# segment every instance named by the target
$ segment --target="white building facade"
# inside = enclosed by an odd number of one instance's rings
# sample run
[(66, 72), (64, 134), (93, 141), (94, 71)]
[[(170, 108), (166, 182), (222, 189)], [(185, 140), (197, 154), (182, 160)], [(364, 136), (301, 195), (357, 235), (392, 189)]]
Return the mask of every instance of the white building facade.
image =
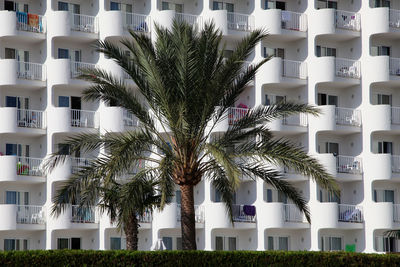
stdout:
[[(0, 6), (0, 124), (0, 250), (53, 249), (122, 249), (125, 245), (124, 235), (119, 233), (106, 215), (101, 215), (95, 210), (83, 210), (72, 204), (59, 218), (51, 215), (52, 200), (56, 191), (79, 166), (84, 166), (93, 155), (71, 155), (66, 163), (47, 175), (41, 168), (43, 159), (58, 149), (69, 150), (63, 143), (66, 137), (79, 132), (123, 131), (137, 126), (137, 121), (121, 108), (83, 101), (82, 92), (89, 84), (77, 79), (81, 67), (99, 67), (110, 71), (133, 84), (117, 65), (93, 50), (93, 43), (99, 39), (117, 42), (128, 35), (127, 29), (145, 32), (154, 38), (154, 21), (169, 28), (174, 17), (198, 25), (213, 19), (227, 43), (227, 55), (237, 41), (255, 28), (265, 27), (271, 35), (257, 47), (249, 59), (249, 64), (270, 55), (275, 56), (265, 64), (231, 110), (227, 120), (214, 130), (216, 135), (226, 130), (243, 109), (285, 100), (293, 100), (319, 106), (323, 114), (317, 118), (300, 115), (271, 123), (271, 128), (277, 137), (286, 137), (320, 160), (340, 184), (341, 198), (328, 194), (307, 178), (282, 168), (287, 180), (293, 182), (309, 202), (312, 218), (311, 226), (287, 197), (261, 181), (254, 181), (245, 177), (235, 196), (234, 225), (231, 224), (219, 195), (207, 179), (195, 187), (197, 248), (205, 250), (341, 250), (363, 252), (400, 251), (398, 240), (384, 237), (384, 231), (400, 228), (400, 91), (400, 55), (400, 0), (284, 0), (278, 1), (256, 0), (167, 0), (62, 0), (36, 0), (2, 1)], [(147, 250), (161, 238), (168, 249), (180, 249), (180, 194), (178, 188), (173, 202), (162, 211), (141, 218), (138, 249)]]

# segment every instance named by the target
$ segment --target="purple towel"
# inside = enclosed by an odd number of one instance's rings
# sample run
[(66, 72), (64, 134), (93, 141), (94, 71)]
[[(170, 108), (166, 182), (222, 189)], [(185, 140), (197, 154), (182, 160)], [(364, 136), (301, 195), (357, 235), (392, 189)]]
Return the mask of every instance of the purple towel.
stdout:
[(256, 214), (256, 207), (251, 205), (244, 205), (243, 207), (243, 211), (245, 214), (246, 215), (251, 216), (255, 216)]

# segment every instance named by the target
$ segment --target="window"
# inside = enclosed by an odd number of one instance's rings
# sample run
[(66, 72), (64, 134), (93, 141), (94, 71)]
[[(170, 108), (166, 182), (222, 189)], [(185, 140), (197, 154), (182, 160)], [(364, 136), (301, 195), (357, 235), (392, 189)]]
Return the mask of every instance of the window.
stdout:
[(340, 204), (340, 196), (332, 192), (330, 192), (324, 189), (320, 188), (318, 189), (319, 191), (318, 196), (318, 200), (323, 203), (331, 202), (335, 202), (339, 204)]
[(57, 241), (57, 249), (69, 249), (69, 239), (67, 238), (58, 238)]
[(166, 248), (166, 250), (171, 250), (173, 249), (172, 238), (173, 237), (163, 237), (162, 240)]
[(374, 192), (374, 201), (377, 202), (390, 202), (394, 204), (394, 190), (379, 189), (375, 189)]
[(174, 10), (178, 13), (183, 13), (183, 4), (177, 4), (164, 1), (163, 1), (161, 6), (162, 10)]
[(332, 48), (328, 47), (317, 46), (316, 49), (316, 56), (318, 57), (322, 57), (331, 56), (336, 57), (336, 48)]
[(70, 106), (69, 101), (70, 100), (69, 96), (59, 96), (58, 99), (58, 106), (61, 107), (68, 107)]
[[(222, 199), (222, 194), (219, 190), (215, 188), (214, 197), (214, 202), (220, 202), (224, 201)], [(232, 198), (232, 204), (236, 204), (236, 193), (233, 193)]]
[(288, 251), (289, 249), (289, 237), (285, 236), (268, 236), (267, 241), (267, 249), (270, 250), (277, 250)]
[(70, 155), (70, 148), (69, 144), (67, 144), (59, 143), (58, 146), (58, 153), (61, 155)]
[(325, 145), (325, 153), (329, 153), (334, 155), (335, 156), (339, 155), (339, 144), (337, 143), (330, 142), (326, 142)]
[(391, 54), (391, 47), (387, 46), (371, 46), (371, 56), (390, 56)]
[(393, 238), (395, 237), (376, 236), (375, 239), (375, 250), (379, 252), (397, 252), (397, 247), (398, 239)]
[(264, 105), (266, 106), (279, 103), (280, 102), (285, 102), (286, 100), (286, 96), (275, 95), (269, 94), (265, 94), (264, 99)]
[(323, 93), (318, 93), (318, 105), (335, 105), (337, 108), (338, 104), (338, 96), (330, 95)]
[(4, 239), (4, 251), (8, 251), (17, 250), (17, 251), (28, 250), (28, 240), (26, 239)]
[(283, 203), (287, 204), (288, 203), (288, 199), (287, 195), (280, 191), (275, 189), (266, 189), (266, 200), (268, 203), (277, 202)]
[(81, 238), (58, 238), (57, 241), (57, 249), (81, 249)]
[(58, 48), (58, 58), (61, 59), (68, 59), (69, 57), (69, 51), (68, 49)]
[(177, 250), (182, 250), (182, 238), (181, 237), (177, 237), (176, 239), (177, 243)]
[(16, 50), (12, 48), (5, 48), (5, 59), (16, 59)]
[(181, 203), (181, 191), (179, 190), (178, 189), (175, 193), (176, 203), (180, 205)]
[(235, 237), (215, 236), (215, 250), (220, 251), (224, 250), (229, 251), (233, 251), (237, 250), (237, 238)]
[(64, 2), (60, 2), (59, 0), (58, 5), (58, 10), (61, 11), (68, 11), (69, 9), (68, 7), (68, 3)]
[(392, 154), (393, 152), (393, 143), (391, 142), (381, 141), (379, 142), (378, 143), (378, 154)]
[(286, 2), (278, 1), (265, 0), (264, 5), (264, 9), (277, 9), (286, 10)]
[(111, 1), (110, 4), (110, 10), (121, 10), (121, 4), (117, 2)]
[(337, 2), (335, 1), (319, 0), (317, 0), (316, 4), (316, 6), (317, 4), (316, 9), (320, 9), (329, 8), (337, 9)]
[(121, 238), (119, 237), (111, 237), (110, 240), (110, 249), (113, 250), (121, 250)]
[(375, 0), (374, 7), (389, 7), (390, 9), (390, 1), (388, 0)]
[(337, 237), (323, 236), (325, 237), (321, 237), (321, 251), (338, 251), (342, 250), (342, 237)]
[(234, 12), (234, 4), (230, 3), (221, 2), (217, 1), (213, 1), (213, 10), (227, 10), (227, 12)]
[(282, 48), (275, 48), (263, 47), (263, 54), (264, 58), (266, 58), (271, 56), (275, 57), (279, 57), (283, 59), (284, 59), (285, 50)]
[(382, 94), (373, 94), (372, 97), (372, 104), (375, 105), (392, 105), (392, 95)]

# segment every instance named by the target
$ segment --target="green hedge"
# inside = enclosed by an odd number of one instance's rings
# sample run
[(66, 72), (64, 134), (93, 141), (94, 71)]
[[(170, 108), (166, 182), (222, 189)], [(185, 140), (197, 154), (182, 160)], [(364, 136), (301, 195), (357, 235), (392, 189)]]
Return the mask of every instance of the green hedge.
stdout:
[(371, 254), (336, 252), (262, 252), (247, 251), (225, 252), (194, 251), (142, 252), (114, 251), (86, 251), (60, 250), (48, 251), (45, 250), (41, 251), (0, 252), (0, 266), (112, 266), (187, 266), (191, 267), (204, 266), (284, 266), (288, 267), (293, 266), (400, 266), (400, 255), (394, 254)]

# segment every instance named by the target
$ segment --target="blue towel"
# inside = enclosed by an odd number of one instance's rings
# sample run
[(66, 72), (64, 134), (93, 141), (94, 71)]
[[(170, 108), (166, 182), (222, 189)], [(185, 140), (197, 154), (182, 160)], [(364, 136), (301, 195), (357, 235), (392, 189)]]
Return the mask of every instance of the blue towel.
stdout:
[(256, 214), (256, 207), (251, 205), (244, 205), (243, 207), (243, 211), (245, 214), (246, 215), (251, 216), (255, 216)]
[(23, 23), (27, 24), (28, 22), (28, 17), (27, 13), (18, 11), (16, 11), (17, 20), (19, 23)]

